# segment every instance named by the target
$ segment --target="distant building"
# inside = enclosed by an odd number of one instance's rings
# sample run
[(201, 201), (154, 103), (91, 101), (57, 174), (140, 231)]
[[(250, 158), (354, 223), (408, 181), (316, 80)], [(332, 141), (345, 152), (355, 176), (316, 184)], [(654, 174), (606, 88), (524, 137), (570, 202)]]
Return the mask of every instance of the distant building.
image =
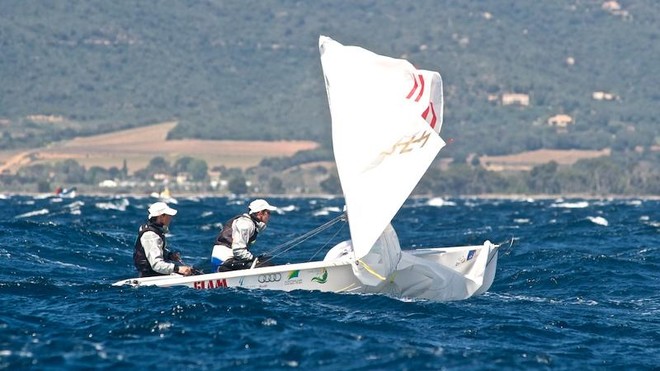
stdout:
[(30, 115), (26, 116), (26, 119), (33, 122), (38, 123), (60, 123), (64, 122), (64, 117), (59, 115), (47, 115), (37, 114), (35, 115)]
[(158, 180), (165, 181), (169, 180), (170, 175), (163, 173), (154, 173), (152, 178), (155, 180)]
[(565, 128), (572, 124), (573, 124), (573, 119), (571, 116), (564, 114), (560, 114), (553, 116), (548, 119), (548, 124), (551, 126), (561, 128)]
[(529, 104), (529, 95), (525, 94), (511, 93), (504, 93), (502, 96), (502, 104), (505, 105), (510, 105), (517, 104), (523, 106), (528, 106)]
[(611, 14), (623, 17), (625, 19), (630, 19), (629, 14), (627, 10), (622, 9), (621, 5), (616, 1), (605, 1), (601, 6), (601, 8), (605, 11), (609, 12)]
[(610, 101), (614, 100), (618, 97), (617, 96), (613, 94), (600, 91), (598, 91), (592, 93), (592, 98), (595, 100), (601, 100)]
[(610, 12), (619, 11), (621, 10), (621, 8), (620, 4), (616, 1), (607, 1), (603, 3), (601, 7), (602, 9)]
[(115, 188), (119, 185), (118, 184), (117, 182), (113, 180), (108, 179), (99, 183), (98, 186), (102, 188)]
[(190, 174), (186, 172), (181, 172), (177, 174), (176, 179), (176, 183), (179, 184), (183, 184), (187, 182), (192, 178)]

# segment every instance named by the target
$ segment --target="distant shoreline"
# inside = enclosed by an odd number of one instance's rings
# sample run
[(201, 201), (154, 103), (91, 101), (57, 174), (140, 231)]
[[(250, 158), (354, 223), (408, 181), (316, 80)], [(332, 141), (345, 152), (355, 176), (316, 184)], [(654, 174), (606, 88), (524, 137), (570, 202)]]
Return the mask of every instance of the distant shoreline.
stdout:
[[(660, 195), (620, 195), (616, 194), (608, 195), (575, 194), (495, 194), (457, 195), (415, 195), (408, 197), (411, 199), (431, 199), (435, 198), (450, 199), (474, 199), (497, 200), (524, 200), (528, 199), (541, 200), (575, 199), (592, 200), (606, 200), (610, 199), (619, 200), (635, 199), (646, 200), (660, 200)], [(173, 199), (182, 198), (197, 197), (201, 198), (222, 197), (261, 198), (340, 198), (344, 196), (340, 195), (326, 194), (253, 194), (237, 196), (226, 194), (182, 192), (171, 195)], [(83, 196), (116, 197), (152, 198), (157, 199), (149, 194), (141, 193), (84, 192), (78, 194), (75, 198)], [(56, 194), (33, 192), (0, 192), (0, 195), (13, 196), (38, 196), (42, 197), (51, 195), (55, 198)]]

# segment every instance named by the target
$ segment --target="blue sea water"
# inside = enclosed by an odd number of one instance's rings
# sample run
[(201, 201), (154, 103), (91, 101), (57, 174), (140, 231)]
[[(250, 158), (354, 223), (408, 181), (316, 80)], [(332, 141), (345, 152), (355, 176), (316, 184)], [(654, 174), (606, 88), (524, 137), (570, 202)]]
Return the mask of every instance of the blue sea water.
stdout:
[[(503, 245), (493, 286), (487, 294), (466, 300), (446, 303), (397, 299), (379, 295), (337, 294), (305, 291), (285, 292), (236, 289), (197, 291), (189, 288), (113, 287), (112, 282), (135, 276), (131, 255), (138, 225), (143, 222), (152, 199), (128, 197), (37, 198), (17, 195), (0, 197), (0, 242), (0, 369), (213, 369), (414, 370), (493, 370), (660, 369), (660, 202), (647, 200), (546, 200), (410, 199), (392, 222), (404, 247), (452, 246), (515, 239), (513, 245)], [(169, 242), (187, 262), (208, 270), (212, 242), (221, 222), (244, 210), (248, 199), (192, 198), (179, 200)], [(280, 207), (254, 249), (263, 253), (338, 216), (344, 203), (341, 198), (271, 198), (270, 202)], [(282, 263), (322, 259), (328, 248), (348, 236), (347, 227), (334, 227), (277, 257)]]

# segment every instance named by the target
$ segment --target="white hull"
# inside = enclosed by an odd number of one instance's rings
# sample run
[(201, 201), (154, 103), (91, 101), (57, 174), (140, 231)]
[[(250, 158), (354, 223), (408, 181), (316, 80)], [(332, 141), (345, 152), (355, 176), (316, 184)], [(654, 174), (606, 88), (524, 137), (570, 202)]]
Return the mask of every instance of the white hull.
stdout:
[(361, 284), (353, 276), (349, 262), (311, 262), (258, 268), (246, 270), (241, 270), (192, 276), (175, 275), (128, 279), (116, 282), (114, 286), (128, 285), (137, 286), (157, 286), (161, 287), (180, 286), (185, 286), (196, 289), (234, 288), (239, 287), (250, 289), (262, 289), (287, 291), (298, 290), (314, 290), (332, 292), (342, 292), (359, 290)]
[[(422, 291), (418, 289), (419, 276), (412, 276), (412, 282), (407, 282), (411, 278), (410, 272), (396, 271), (378, 286), (364, 285), (353, 273), (354, 260), (348, 259), (291, 264), (192, 276), (184, 276), (176, 275), (127, 279), (116, 282), (112, 286), (156, 286), (160, 287), (183, 286), (201, 290), (232, 288), (258, 289), (288, 291), (297, 290), (305, 290), (340, 293), (378, 293), (398, 297), (427, 299), (443, 301), (463, 299), (486, 292), (492, 284), (496, 268), (498, 247), (488, 242), (483, 245), (446, 248), (434, 248), (405, 251), (409, 254), (432, 264), (442, 265), (449, 274), (433, 281), (431, 286)], [(488, 259), (483, 259), (484, 263), (479, 266), (477, 256), (482, 253), (487, 255)]]

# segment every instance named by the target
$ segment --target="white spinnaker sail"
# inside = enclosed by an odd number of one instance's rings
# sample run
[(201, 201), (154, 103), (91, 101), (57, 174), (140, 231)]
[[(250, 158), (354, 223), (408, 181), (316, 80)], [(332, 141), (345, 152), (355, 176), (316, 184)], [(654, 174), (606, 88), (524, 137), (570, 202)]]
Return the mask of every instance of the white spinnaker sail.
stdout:
[(439, 151), (445, 144), (438, 134), (442, 125), (442, 81), (439, 73), (417, 69), (407, 61), (383, 56), (355, 46), (345, 46), (323, 35), (318, 41), (332, 121), (333, 149), (346, 204), (352, 243), (357, 259), (365, 256), (388, 225), (424, 174)]

